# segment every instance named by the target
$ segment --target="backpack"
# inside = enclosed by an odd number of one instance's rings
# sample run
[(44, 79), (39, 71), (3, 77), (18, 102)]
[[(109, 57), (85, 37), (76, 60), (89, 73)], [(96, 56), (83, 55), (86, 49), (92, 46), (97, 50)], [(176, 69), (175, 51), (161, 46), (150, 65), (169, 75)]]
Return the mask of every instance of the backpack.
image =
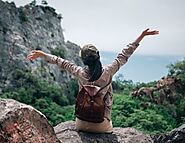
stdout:
[(103, 87), (99, 87), (94, 85), (85, 85), (81, 84), (81, 88), (78, 93), (77, 95), (75, 109), (75, 113), (76, 117), (82, 120), (90, 122), (99, 123), (103, 122), (104, 120), (104, 115), (106, 106), (104, 96), (105, 98), (106, 93), (104, 93), (101, 91), (111, 83), (111, 79), (110, 82)]

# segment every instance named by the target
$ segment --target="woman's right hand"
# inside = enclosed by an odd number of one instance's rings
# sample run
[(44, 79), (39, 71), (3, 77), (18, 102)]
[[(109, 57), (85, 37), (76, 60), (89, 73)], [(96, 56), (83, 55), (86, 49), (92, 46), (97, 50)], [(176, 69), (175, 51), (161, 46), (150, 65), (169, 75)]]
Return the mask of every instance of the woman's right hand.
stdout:
[(27, 59), (30, 60), (34, 60), (40, 57), (42, 57), (46, 55), (47, 54), (42, 51), (38, 50), (33, 50), (27, 55)]

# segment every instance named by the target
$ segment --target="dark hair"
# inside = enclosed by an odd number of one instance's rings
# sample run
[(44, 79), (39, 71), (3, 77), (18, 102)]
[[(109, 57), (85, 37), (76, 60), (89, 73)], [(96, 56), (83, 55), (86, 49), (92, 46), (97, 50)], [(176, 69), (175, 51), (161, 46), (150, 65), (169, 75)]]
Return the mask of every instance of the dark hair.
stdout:
[(90, 76), (89, 82), (91, 82), (95, 81), (101, 76), (102, 72), (102, 65), (100, 59), (99, 52), (97, 53), (98, 55), (98, 59), (97, 56), (95, 60), (94, 56), (89, 56), (85, 58), (82, 59), (84, 64), (88, 66), (88, 73)]

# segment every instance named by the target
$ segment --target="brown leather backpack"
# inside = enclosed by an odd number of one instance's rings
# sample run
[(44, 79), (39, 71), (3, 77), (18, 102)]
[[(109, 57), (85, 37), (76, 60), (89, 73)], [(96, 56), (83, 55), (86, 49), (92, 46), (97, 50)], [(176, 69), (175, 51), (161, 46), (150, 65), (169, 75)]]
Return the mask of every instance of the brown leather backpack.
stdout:
[(76, 117), (82, 120), (90, 122), (99, 123), (103, 122), (104, 120), (105, 106), (106, 108), (105, 100), (104, 98), (106, 94), (106, 92), (103, 93), (102, 90), (106, 87), (111, 83), (111, 79), (110, 82), (103, 87), (99, 87), (94, 85), (81, 85), (81, 88), (77, 96), (75, 109), (75, 113)]

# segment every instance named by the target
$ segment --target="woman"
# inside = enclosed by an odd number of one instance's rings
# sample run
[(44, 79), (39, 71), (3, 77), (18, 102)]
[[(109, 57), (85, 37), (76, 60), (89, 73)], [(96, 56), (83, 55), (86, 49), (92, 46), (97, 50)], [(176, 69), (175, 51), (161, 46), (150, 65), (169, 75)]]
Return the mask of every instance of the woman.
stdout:
[[(57, 56), (45, 53), (43, 51), (37, 50), (33, 50), (27, 57), (28, 60), (35, 60), (36, 58), (43, 57), (45, 61), (50, 62), (48, 63), (56, 64), (61, 68), (66, 70), (70, 73), (78, 78), (79, 82), (83, 84), (86, 83), (92, 83), (95, 85), (102, 87), (108, 84), (111, 80), (113, 76), (120, 68), (120, 67), (126, 63), (128, 59), (136, 49), (139, 45), (140, 41), (146, 36), (159, 34), (159, 32), (155, 30), (152, 31), (148, 29), (147, 29), (142, 32), (134, 42), (128, 45), (126, 49), (124, 49), (119, 53), (117, 57), (111, 64), (104, 67), (102, 67), (100, 60), (99, 52), (96, 48), (96, 47), (90, 44), (86, 45), (81, 49), (80, 54), (81, 57), (83, 62), (86, 67), (84, 67), (78, 66), (71, 62), (62, 58), (58, 57)], [(82, 120), (76, 118), (76, 128), (79, 130), (91, 132), (102, 133), (111, 133), (113, 129), (112, 124), (111, 118), (112, 96), (112, 87), (110, 83), (105, 89), (102, 89), (106, 91), (105, 101), (106, 107), (104, 115), (104, 121), (101, 123), (95, 123)]]

